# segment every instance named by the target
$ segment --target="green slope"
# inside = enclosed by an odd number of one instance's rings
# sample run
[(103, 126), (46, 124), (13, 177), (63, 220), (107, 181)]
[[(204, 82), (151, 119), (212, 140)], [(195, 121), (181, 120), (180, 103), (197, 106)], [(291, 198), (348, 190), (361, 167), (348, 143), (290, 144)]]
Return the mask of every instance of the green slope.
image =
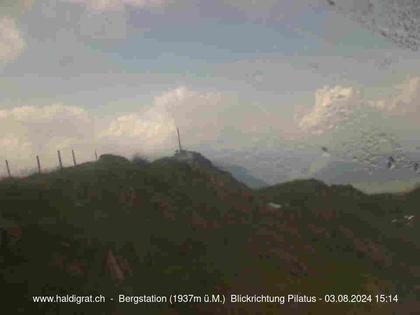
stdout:
[[(201, 155), (195, 153), (187, 156), (179, 155), (150, 162), (139, 159), (131, 161), (107, 154), (94, 163), (89, 163), (47, 174), (35, 175), (22, 179), (8, 179), (0, 182), (0, 225), (2, 232), (0, 259), (0, 288), (8, 297), (1, 306), (10, 313), (51, 314), (233, 314), (359, 314), (408, 314), (414, 309), (419, 297), (415, 289), (419, 279), (418, 259), (419, 245), (416, 221), (405, 222), (403, 217), (413, 210), (420, 196), (416, 191), (406, 195), (366, 195), (349, 186), (328, 186), (316, 180), (301, 180), (254, 191), (237, 181), (228, 173), (220, 170)], [(367, 294), (396, 293), (400, 294), (400, 303), (386, 305), (379, 303), (305, 303), (280, 305), (264, 304), (205, 304), (201, 303), (138, 305), (116, 303), (118, 294), (136, 295), (151, 294), (169, 295), (178, 293), (203, 294), (305, 294), (310, 295), (363, 293)], [(53, 295), (57, 294), (102, 294), (108, 298), (107, 303), (91, 305), (57, 304), (33, 304), (32, 295)], [(400, 217), (400, 224), (390, 223), (395, 216)], [(270, 202), (280, 204), (281, 208), (269, 206)]]

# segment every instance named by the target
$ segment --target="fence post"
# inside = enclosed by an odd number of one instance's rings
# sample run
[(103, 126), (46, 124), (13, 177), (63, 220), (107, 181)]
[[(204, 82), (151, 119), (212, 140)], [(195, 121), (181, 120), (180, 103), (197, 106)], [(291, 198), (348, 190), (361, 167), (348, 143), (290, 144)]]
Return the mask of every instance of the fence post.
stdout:
[(61, 170), (63, 170), (63, 166), (61, 157), (61, 153), (60, 150), (57, 150), (58, 158), (60, 169)]
[(40, 160), (38, 154), (36, 157), (37, 161), (38, 171), (39, 174), (41, 174), (41, 165)]
[(5, 160), (6, 167), (8, 175), (11, 179), (11, 176), (12, 178), (9, 165), (8, 160)]
[(179, 130), (178, 126), (176, 129), (177, 129), (178, 140), (179, 144), (179, 151), (180, 153), (183, 152), (182, 146), (181, 143), (181, 139), (179, 131)]
[(76, 160), (75, 154), (73, 149), (72, 151), (72, 154), (74, 166), (76, 166), (77, 165)]

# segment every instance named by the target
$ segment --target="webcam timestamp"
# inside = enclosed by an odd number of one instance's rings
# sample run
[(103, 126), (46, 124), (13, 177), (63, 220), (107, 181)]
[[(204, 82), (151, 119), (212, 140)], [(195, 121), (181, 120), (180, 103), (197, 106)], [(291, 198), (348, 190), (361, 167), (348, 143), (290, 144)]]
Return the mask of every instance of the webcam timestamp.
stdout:
[(328, 303), (398, 303), (398, 294), (378, 294), (374, 295), (370, 294), (327, 294), (322, 297), (318, 300)]

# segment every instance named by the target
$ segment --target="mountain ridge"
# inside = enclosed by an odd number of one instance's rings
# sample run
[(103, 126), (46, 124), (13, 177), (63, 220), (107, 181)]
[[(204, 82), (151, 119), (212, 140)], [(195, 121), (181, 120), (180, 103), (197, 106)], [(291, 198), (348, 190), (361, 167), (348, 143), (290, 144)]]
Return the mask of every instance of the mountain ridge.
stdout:
[[(266, 313), (274, 310), (297, 314), (362, 311), (363, 305), (292, 304), (277, 306), (260, 304), (248, 305), (158, 305), (150, 307), (108, 303), (92, 308), (86, 305), (79, 309), (68, 305), (38, 305), (29, 302), (31, 295), (52, 295), (71, 291), (84, 295), (96, 293), (111, 297), (121, 294), (132, 295), (150, 292), (168, 295), (174, 292), (204, 294), (215, 292), (220, 294), (247, 293), (287, 294), (294, 291), (315, 295), (356, 290), (374, 295), (384, 292), (398, 292), (404, 300), (401, 305), (388, 305), (385, 309), (374, 304), (369, 306), (371, 314), (408, 314), (417, 299), (414, 287), (420, 277), (413, 252), (419, 251), (417, 213), (412, 211), (419, 198), (418, 190), (406, 195), (367, 195), (349, 186), (331, 186), (314, 179), (296, 181), (253, 191), (197, 152), (193, 154), (178, 155), (149, 162), (140, 158), (131, 160), (111, 155), (103, 155), (98, 160), (46, 174), (38, 174), (25, 178), (0, 181), (0, 215), (7, 221), (7, 225), (0, 222), (2, 233), (0, 257), (0, 288), (14, 293), (4, 306), (11, 314), (23, 310), (32, 314), (43, 314), (54, 309), (59, 314), (90, 313), (119, 314), (137, 314), (140, 309), (150, 314), (187, 313)], [(30, 286), (21, 283), (19, 279), (30, 279)], [(390, 221), (398, 218), (398, 225)]]

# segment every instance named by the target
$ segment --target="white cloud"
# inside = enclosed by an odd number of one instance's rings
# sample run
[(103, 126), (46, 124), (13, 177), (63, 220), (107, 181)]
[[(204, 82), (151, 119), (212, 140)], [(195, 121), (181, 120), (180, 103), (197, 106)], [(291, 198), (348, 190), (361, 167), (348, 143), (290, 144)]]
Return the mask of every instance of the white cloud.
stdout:
[(354, 113), (363, 106), (360, 91), (352, 87), (334, 86), (336, 87), (325, 87), (316, 91), (315, 94), (315, 104), (311, 111), (302, 117), (298, 125), (305, 131), (317, 134), (321, 134), (327, 131), (335, 128), (350, 121), (354, 117)]
[(401, 84), (397, 86), (397, 94), (394, 96), (387, 99), (372, 101), (371, 105), (381, 110), (389, 113), (395, 115), (413, 115), (417, 116), (418, 113), (420, 113), (420, 77), (414, 77), (407, 80)]
[(10, 62), (16, 59), (22, 53), (25, 48), (25, 42), (22, 34), (18, 28), (14, 19), (10, 17), (0, 17), (0, 63), (5, 63)]
[(175, 126), (179, 126), (185, 138), (189, 144), (196, 144), (216, 137), (219, 130), (216, 125), (219, 123), (218, 116), (220, 112), (227, 105), (220, 94), (208, 92), (204, 93), (196, 92), (184, 87), (181, 87), (162, 94), (154, 98), (153, 104), (144, 111), (130, 114), (118, 117), (112, 121), (108, 129), (102, 133), (102, 139), (108, 142), (123, 144), (127, 147), (133, 147), (133, 150), (139, 150), (147, 152), (157, 152), (162, 150), (175, 148), (176, 140)]
[[(135, 153), (140, 153), (150, 157), (173, 153), (177, 147), (176, 126), (180, 128), (184, 146), (188, 149), (206, 148), (218, 151), (222, 146), (238, 150), (250, 143), (254, 135), (263, 140), (266, 130), (266, 115), (255, 108), (246, 108), (247, 105), (230, 96), (216, 92), (202, 92), (180, 87), (161, 94), (153, 98), (152, 104), (145, 109), (123, 115), (116, 114), (109, 122), (101, 118), (94, 120), (83, 108), (56, 104), (41, 107), (23, 106), (0, 111), (0, 144), (2, 148), (0, 159), (7, 159), (14, 165), (14, 169), (34, 168), (34, 155), (40, 155), (44, 167), (57, 167), (57, 150), (62, 150), (66, 165), (71, 164), (70, 150), (75, 149), (80, 162), (93, 160), (93, 150), (97, 149), (98, 153), (112, 153), (121, 154), (128, 157)], [(0, 173), (5, 173), (0, 167)]]
[(262, 143), (265, 136), (269, 135), (274, 118), (267, 125), (267, 114), (256, 107), (241, 101), (229, 95), (216, 92), (200, 92), (184, 87), (180, 87), (173, 90), (168, 91), (154, 98), (153, 103), (145, 110), (121, 116), (114, 119), (109, 126), (101, 135), (101, 142), (106, 144), (107, 149), (115, 149), (117, 146), (122, 153), (142, 152), (147, 154), (170, 153), (177, 148), (176, 125), (180, 128), (184, 146), (191, 149), (207, 148), (218, 151), (224, 148), (236, 149), (253, 145), (257, 142)]
[(337, 86), (332, 88), (326, 87), (317, 91), (315, 98), (315, 106), (297, 122), (307, 142), (312, 143), (318, 146), (327, 145), (334, 153), (334, 158), (354, 160), (366, 164), (369, 170), (373, 170), (383, 164), (384, 155), (391, 153), (401, 166), (410, 167), (410, 161), (404, 152), (412, 150), (413, 141), (418, 143), (416, 135), (419, 131), (420, 105), (420, 78), (414, 77), (399, 85), (392, 97), (370, 100), (363, 98), (360, 91), (353, 87), (345, 87)]
[(386, 123), (400, 126), (401, 122), (406, 124), (414, 120), (418, 123), (420, 112), (420, 77), (413, 77), (396, 86), (395, 91), (391, 97), (370, 100), (362, 97), (361, 91), (353, 87), (344, 87), (338, 86), (332, 87), (325, 87), (315, 92), (315, 104), (311, 110), (305, 115), (301, 115), (299, 119), (299, 126), (303, 131), (317, 134), (321, 134), (345, 124), (362, 127), (362, 122), (370, 124), (373, 116), (380, 116), (387, 119)]
[(67, 106), (60, 104), (55, 104), (47, 106), (41, 107), (27, 106), (17, 107), (10, 110), (0, 110), (0, 119), (10, 119), (17, 122), (30, 123), (41, 123), (50, 121), (58, 118), (61, 122), (61, 117), (67, 119), (71, 117), (75, 117), (82, 120), (87, 121), (88, 119), (86, 112), (82, 109), (78, 107)]

